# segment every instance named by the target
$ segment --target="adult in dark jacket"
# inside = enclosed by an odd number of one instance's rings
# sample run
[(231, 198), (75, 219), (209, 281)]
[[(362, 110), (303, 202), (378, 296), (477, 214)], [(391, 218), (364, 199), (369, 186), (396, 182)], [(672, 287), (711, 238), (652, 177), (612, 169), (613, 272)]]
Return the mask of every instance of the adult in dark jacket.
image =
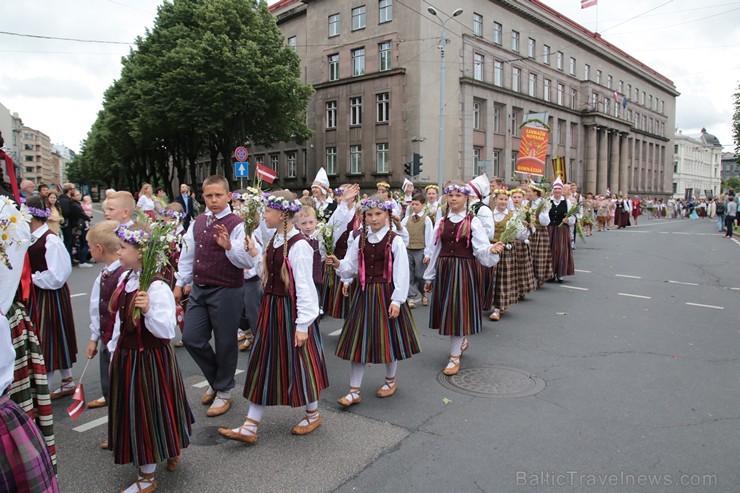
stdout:
[(58, 203), (61, 208), (64, 219), (63, 225), (61, 229), (65, 246), (72, 259), (72, 253), (74, 242), (74, 238), (73, 231), (75, 227), (79, 227), (86, 221), (90, 219), (85, 213), (80, 203), (73, 199), (76, 189), (75, 185), (71, 183), (65, 183), (62, 188), (63, 192), (62, 196), (59, 198)]
[(189, 227), (191, 219), (196, 216), (196, 203), (187, 184), (180, 184), (180, 194), (176, 196), (175, 201), (180, 204), (183, 208), (185, 215), (183, 222), (183, 226), (186, 231)]

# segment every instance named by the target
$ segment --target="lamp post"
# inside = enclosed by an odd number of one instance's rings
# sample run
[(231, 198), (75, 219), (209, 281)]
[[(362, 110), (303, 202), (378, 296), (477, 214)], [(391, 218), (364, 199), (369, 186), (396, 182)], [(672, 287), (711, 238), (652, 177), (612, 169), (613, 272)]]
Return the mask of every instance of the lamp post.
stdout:
[[(444, 105), (445, 83), (445, 53), (447, 41), (445, 27), (446, 23), (451, 19), (458, 16), (463, 13), (463, 8), (458, 8), (445, 20), (441, 22), (440, 44), (439, 45), (441, 57), (440, 70), (440, 87), (439, 110), (438, 163), (438, 186), (443, 190), (443, 161), (444, 139)], [(435, 8), (430, 6), (427, 11), (435, 16), (440, 17), (440, 13)]]

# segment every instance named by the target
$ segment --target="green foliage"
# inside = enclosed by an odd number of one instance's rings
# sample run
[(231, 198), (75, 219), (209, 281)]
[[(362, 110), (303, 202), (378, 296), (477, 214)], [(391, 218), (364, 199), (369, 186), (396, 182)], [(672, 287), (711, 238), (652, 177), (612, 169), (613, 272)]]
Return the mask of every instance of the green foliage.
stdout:
[(122, 61), (121, 76), (105, 92), (102, 108), (85, 141), (78, 159), (70, 165), (70, 178), (136, 190), (143, 181), (167, 185), (175, 172), (181, 182), (189, 181), (194, 163), (200, 157), (210, 154), (213, 168), (217, 157), (229, 164), (233, 148), (247, 141), (260, 145), (291, 139), (301, 142), (310, 137), (310, 130), (305, 123), (305, 112), (312, 88), (300, 82), (299, 58), (291, 48), (287, 47), (265, 1), (243, 0), (171, 0), (160, 5), (153, 29), (135, 40), (135, 47)]
[(740, 189), (740, 177), (729, 177), (729, 178), (722, 180), (722, 190), (732, 189), (738, 192)]

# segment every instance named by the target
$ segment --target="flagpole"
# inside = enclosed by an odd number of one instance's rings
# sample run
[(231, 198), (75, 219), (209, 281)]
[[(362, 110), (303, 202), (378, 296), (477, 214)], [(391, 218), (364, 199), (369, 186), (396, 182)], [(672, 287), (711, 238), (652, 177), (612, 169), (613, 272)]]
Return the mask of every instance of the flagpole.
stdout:
[(78, 380), (78, 383), (81, 383), (87, 369), (90, 359), (87, 359), (86, 363), (83, 369), (83, 371), (81, 375)]
[(595, 33), (598, 33), (598, 15), (599, 9), (598, 0), (596, 3), (596, 18), (595, 29)]

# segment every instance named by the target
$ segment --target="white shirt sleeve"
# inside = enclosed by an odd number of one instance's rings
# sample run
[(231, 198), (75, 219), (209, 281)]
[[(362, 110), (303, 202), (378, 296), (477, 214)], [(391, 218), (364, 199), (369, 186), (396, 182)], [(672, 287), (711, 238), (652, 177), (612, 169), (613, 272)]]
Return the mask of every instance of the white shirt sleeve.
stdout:
[(473, 217), (471, 224), (472, 233), (471, 242), (474, 254), (480, 263), (486, 267), (493, 267), (499, 262), (499, 255), (490, 251), (491, 247), (491, 244), (481, 223), (476, 217)]
[(431, 258), (432, 252), (434, 248), (434, 226), (430, 218), (426, 215), (424, 215), (425, 221), (425, 242), (424, 257)]
[(313, 283), (313, 249), (307, 241), (299, 241), (290, 248), (288, 256), (291, 264), (296, 295), (296, 309), (297, 317), (295, 321), (297, 332), (307, 333), (309, 327), (319, 315), (319, 304), (318, 295), (315, 287)]
[(549, 210), (549, 206), (544, 206), (542, 212), (539, 214), (538, 218), (540, 225), (547, 227), (550, 223)]
[(409, 275), (410, 277), (408, 257), (405, 244), (401, 238), (398, 236), (393, 240), (392, 247), (393, 264), (392, 269), (392, 277), (394, 288), (391, 296), (392, 304), (400, 307), (406, 300), (408, 296), (409, 284)]
[(495, 229), (493, 214), (489, 207), (481, 207), (478, 212), (477, 217), (480, 221), (490, 242), (493, 240)]
[(59, 289), (63, 287), (71, 274), (72, 268), (70, 256), (61, 238), (55, 235), (49, 235), (46, 237), (45, 250), (45, 258), (47, 265), (47, 270), (42, 272), (38, 271), (32, 274), (32, 280), (34, 285), (42, 289), (53, 290)]
[(344, 202), (340, 202), (327, 222), (327, 224), (333, 228), (333, 243), (335, 247), (339, 238), (347, 229), (354, 216), (354, 211), (353, 207)]
[[(13, 235), (18, 241), (7, 247), (6, 253), (8, 256), (9, 265), (14, 268), (8, 269), (4, 263), (0, 262), (0, 312), (4, 314), (8, 311), (14, 299), (21, 277), (26, 252), (30, 244), (30, 240), (31, 236), (29, 224), (25, 221), (18, 221), (14, 235)], [(0, 387), (0, 395), (4, 389)]]
[(395, 225), (392, 225), (392, 228), (395, 233), (401, 238), (403, 242), (405, 247), (407, 247), (409, 243), (410, 239), (410, 237), (407, 229), (402, 225), (403, 230), (398, 231), (400, 230), (396, 229)]
[(91, 341), (98, 341), (100, 337), (100, 318), (99, 309), (100, 287), (102, 272), (97, 277), (93, 284), (90, 296), (89, 311), (91, 323), (90, 323)]
[(254, 260), (248, 253), (244, 247), (245, 240), (246, 238), (243, 226), (240, 224), (233, 228), (230, 234), (231, 246), (231, 250), (225, 250), (226, 258), (236, 267), (243, 269), (251, 269), (255, 265)]
[(357, 238), (349, 244), (347, 252), (343, 259), (340, 261), (340, 265), (336, 270), (341, 279), (342, 282), (346, 284), (352, 284), (354, 278), (358, 273), (359, 265), (358, 267), (359, 244), (360, 243), (359, 238)]
[[(425, 270), (423, 277), (425, 281), (433, 281), (436, 275), (436, 265), (439, 255), (441, 251), (441, 240), (435, 244), (433, 240), (437, 238), (437, 233), (442, 221), (440, 221), (438, 215), (438, 220), (435, 225), (432, 235), (433, 238), (431, 247), (429, 249), (430, 253), (429, 257), (430, 261)], [(426, 250), (425, 253), (426, 256)]]
[(190, 226), (183, 237), (181, 245), (181, 252), (178, 263), (178, 271), (176, 274), (176, 285), (182, 287), (191, 284), (193, 279), (193, 266), (195, 251), (195, 246), (193, 230), (196, 222), (192, 220)]
[(162, 281), (154, 281), (146, 292), (149, 296), (150, 309), (144, 316), (146, 327), (155, 337), (162, 339), (171, 339), (175, 337), (176, 319), (176, 303), (172, 292), (167, 284)]

